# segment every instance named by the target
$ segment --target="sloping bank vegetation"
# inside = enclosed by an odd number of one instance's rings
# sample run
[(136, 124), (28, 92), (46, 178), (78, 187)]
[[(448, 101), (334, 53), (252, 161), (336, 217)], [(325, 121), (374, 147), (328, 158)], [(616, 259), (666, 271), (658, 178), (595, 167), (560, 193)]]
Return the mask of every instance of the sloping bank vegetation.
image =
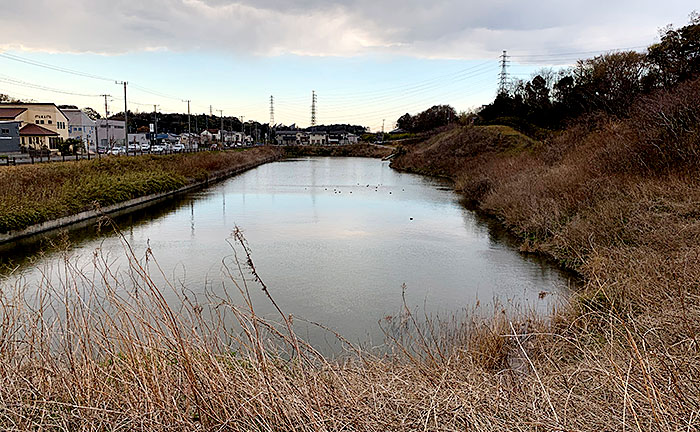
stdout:
[[(190, 287), (155, 283), (150, 272), (159, 273), (156, 250), (135, 254), (124, 239), (125, 252), (131, 257), (127, 277), (114, 274), (107, 259), (96, 250), (93, 270), (77, 266), (68, 254), (62, 262), (64, 278), (32, 288), (19, 283), (0, 289), (0, 426), (7, 430), (116, 430), (375, 431), (379, 430), (678, 431), (698, 430), (700, 407), (700, 292), (700, 191), (697, 176), (700, 129), (700, 83), (684, 67), (700, 59), (697, 43), (677, 73), (647, 58), (636, 82), (655, 72), (662, 78), (615, 108), (615, 97), (605, 102), (606, 109), (582, 109), (559, 129), (501, 110), (515, 127), (538, 131), (534, 140), (504, 126), (452, 126), (419, 146), (400, 150), (395, 167), (453, 177), (458, 188), (480, 208), (496, 216), (523, 239), (523, 249), (547, 253), (583, 275), (587, 284), (571, 304), (544, 320), (498, 309), (490, 320), (469, 315), (425, 324), (407, 311), (394, 324), (404, 332), (388, 331), (388, 353), (372, 355), (348, 344), (348, 357), (331, 361), (319, 355), (294, 333), (294, 320), (280, 310), (281, 327), (273, 325), (254, 313), (248, 291), (259, 288), (274, 299), (274, 287), (267, 287), (256, 272), (248, 244), (237, 230), (230, 240), (236, 252), (222, 262), (229, 284), (195, 298)], [(603, 76), (601, 83), (610, 81), (613, 57), (603, 57), (579, 66), (596, 73), (575, 79), (571, 90), (590, 84), (586, 76)], [(683, 36), (666, 42), (672, 55), (684, 47)], [(502, 100), (533, 108), (515, 95), (502, 95)], [(163, 299), (176, 295), (182, 305), (174, 311)]]
[(243, 151), (231, 152), (206, 152), (163, 156), (147, 155), (135, 157), (110, 157), (66, 163), (56, 163), (7, 167), (0, 170), (0, 233), (19, 230), (35, 224), (93, 209), (95, 205), (105, 206), (152, 194), (174, 191), (186, 185), (205, 180), (215, 175), (260, 163), (282, 156), (280, 150), (269, 148), (254, 148)]

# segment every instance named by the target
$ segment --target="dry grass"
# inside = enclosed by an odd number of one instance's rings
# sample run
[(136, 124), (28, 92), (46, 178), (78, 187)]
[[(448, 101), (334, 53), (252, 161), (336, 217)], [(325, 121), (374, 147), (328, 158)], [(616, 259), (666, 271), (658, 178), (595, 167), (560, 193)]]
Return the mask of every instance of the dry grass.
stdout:
[(91, 209), (97, 204), (104, 206), (151, 194), (171, 191), (193, 182), (205, 180), (216, 173), (243, 167), (280, 157), (280, 151), (273, 148), (256, 148), (240, 152), (207, 152), (161, 156), (149, 155), (130, 157), (110, 157), (72, 162), (7, 167), (0, 169), (0, 232), (19, 230), (31, 225)]
[[(595, 370), (597, 376), (591, 376), (589, 402), (602, 405), (595, 410), (597, 416), (629, 420), (628, 430), (680, 430), (684, 421), (688, 430), (700, 428), (700, 356), (698, 350), (700, 323), (700, 187), (698, 180), (700, 137), (700, 109), (696, 102), (700, 94), (700, 80), (684, 84), (671, 92), (663, 92), (638, 100), (629, 119), (591, 118), (551, 137), (531, 151), (493, 147), (493, 135), (477, 143), (460, 144), (475, 138), (475, 131), (455, 129), (432, 139), (396, 160), (396, 168), (453, 177), (457, 188), (479, 209), (496, 217), (522, 239), (522, 250), (547, 254), (585, 277), (585, 287), (569, 308), (556, 316), (551, 343), (556, 347), (556, 338), (566, 337), (578, 350), (549, 351), (551, 361), (562, 366), (561, 380), (576, 380), (575, 371)], [(649, 418), (640, 422), (638, 407), (629, 406), (628, 370), (631, 377), (638, 372), (638, 395), (645, 395)], [(580, 427), (588, 430), (600, 427), (600, 422)], [(612, 423), (606, 429), (622, 429), (622, 423)], [(672, 407), (673, 415), (664, 411)]]
[[(97, 253), (94, 269), (76, 269), (68, 257), (64, 262), (66, 277), (32, 286), (4, 281), (0, 293), (0, 426), (4, 430), (131, 430), (380, 431), (391, 430), (472, 431), (692, 431), (700, 429), (700, 185), (688, 163), (673, 171), (667, 163), (635, 169), (618, 163), (650, 142), (660, 145), (652, 130), (636, 132), (631, 122), (596, 119), (541, 143), (507, 144), (489, 129), (454, 129), (403, 155), (395, 162), (403, 168), (455, 177), (457, 186), (482, 209), (498, 217), (523, 239), (523, 249), (546, 253), (585, 276), (585, 286), (568, 305), (547, 320), (498, 309), (492, 314), (470, 314), (445, 322), (423, 322), (406, 310), (395, 325), (404, 330), (398, 337), (390, 331), (386, 353), (365, 352), (348, 344), (347, 356), (332, 360), (319, 355), (294, 332), (293, 320), (280, 311), (279, 323), (266, 322), (256, 315), (247, 290), (262, 289), (274, 299), (274, 287), (265, 287), (255, 269), (245, 240), (235, 231), (231, 241), (237, 259), (225, 266), (230, 275), (228, 290), (218, 296), (208, 292), (207, 303), (194, 303), (170, 283), (157, 284), (150, 274), (161, 273), (150, 250), (147, 265), (137, 259), (124, 239), (124, 252), (132, 258), (130, 268), (115, 276)], [(673, 130), (689, 145), (698, 142), (691, 126)], [(163, 299), (176, 294), (183, 306), (175, 310)], [(670, 159), (692, 154), (684, 146)]]
[[(659, 331), (612, 313), (583, 308), (575, 321), (559, 315), (549, 322), (533, 319), (515, 322), (501, 309), (489, 321), (471, 314), (448, 322), (421, 322), (407, 310), (399, 319), (403, 333), (390, 336), (388, 350), (382, 354), (365, 352), (348, 344), (348, 355), (332, 361), (318, 354), (294, 333), (292, 319), (280, 311), (279, 323), (267, 322), (255, 314), (248, 290), (264, 290), (273, 302), (274, 288), (266, 287), (255, 269), (246, 241), (237, 230), (230, 239), (235, 259), (222, 265), (231, 282), (222, 294), (207, 293), (207, 302), (197, 303), (168, 282), (158, 285), (150, 275), (162, 273), (151, 250), (140, 260), (121, 237), (131, 264), (124, 274), (114, 274), (98, 252), (92, 269), (77, 268), (68, 253), (62, 263), (65, 279), (43, 280), (35, 286), (5, 281), (0, 292), (0, 427), (4, 430), (159, 430), (295, 430), (299, 431), (456, 430), (693, 430), (697, 425), (697, 358), (688, 356), (696, 347), (693, 339), (679, 340), (659, 351), (664, 335)], [(163, 299), (174, 294), (183, 306), (175, 310)]]

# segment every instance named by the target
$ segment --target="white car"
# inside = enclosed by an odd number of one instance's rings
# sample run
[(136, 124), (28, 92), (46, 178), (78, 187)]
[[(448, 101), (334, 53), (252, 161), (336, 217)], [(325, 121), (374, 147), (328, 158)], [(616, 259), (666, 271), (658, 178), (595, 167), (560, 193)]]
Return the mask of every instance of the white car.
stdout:
[(162, 145), (157, 144), (150, 147), (151, 154), (152, 153), (162, 153), (165, 151), (165, 147)]
[(177, 144), (173, 144), (170, 149), (174, 152), (180, 152), (184, 151), (184, 145), (180, 143), (175, 143)]
[(140, 150), (140, 146), (137, 144), (132, 143), (128, 145), (128, 152), (136, 152)]
[(124, 147), (120, 146), (114, 146), (109, 152), (109, 154), (114, 155), (122, 155), (126, 154), (126, 151)]
[(140, 145), (140, 148), (141, 152), (147, 152), (149, 151), (151, 147), (149, 143), (144, 143)]

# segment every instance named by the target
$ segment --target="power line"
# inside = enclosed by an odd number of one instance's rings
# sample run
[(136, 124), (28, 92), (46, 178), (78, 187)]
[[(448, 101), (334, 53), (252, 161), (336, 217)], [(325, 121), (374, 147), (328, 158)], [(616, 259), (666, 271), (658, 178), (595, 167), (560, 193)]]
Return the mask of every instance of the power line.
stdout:
[(0, 57), (19, 62), (56, 71), (99, 80), (108, 81), (114, 81), (114, 79), (106, 77), (83, 72), (70, 69), (62, 67), (56, 66), (46, 63), (28, 59), (11, 54), (7, 53), (0, 53)]

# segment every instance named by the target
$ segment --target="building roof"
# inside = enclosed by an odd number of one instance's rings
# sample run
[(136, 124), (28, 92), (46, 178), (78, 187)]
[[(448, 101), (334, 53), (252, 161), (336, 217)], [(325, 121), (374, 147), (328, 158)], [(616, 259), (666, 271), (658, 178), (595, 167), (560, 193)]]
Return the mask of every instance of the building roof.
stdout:
[(20, 129), (20, 135), (29, 136), (58, 136), (58, 133), (45, 128), (35, 124), (28, 124)]
[(54, 103), (27, 102), (20, 102), (16, 103), (10, 103), (2, 104), (7, 107), (14, 108), (27, 109), (21, 107), (26, 106), (38, 106), (42, 105), (49, 106), (53, 106), (62, 116), (68, 120), (67, 116), (66, 116), (60, 108)]
[(0, 107), (0, 120), (14, 120), (14, 119), (25, 111), (26, 111), (26, 108), (4, 108)]

